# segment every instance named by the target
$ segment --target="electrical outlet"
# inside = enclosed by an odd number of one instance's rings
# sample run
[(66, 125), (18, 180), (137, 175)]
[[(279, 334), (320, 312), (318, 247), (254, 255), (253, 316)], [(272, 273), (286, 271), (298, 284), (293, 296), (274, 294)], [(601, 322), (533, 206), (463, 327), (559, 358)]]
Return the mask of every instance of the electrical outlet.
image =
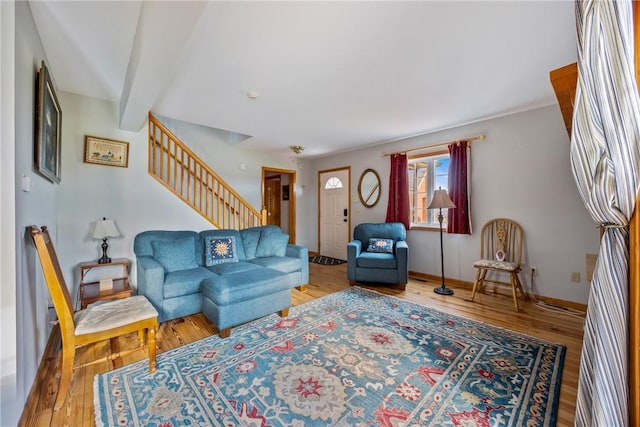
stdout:
[(580, 282), (580, 273), (578, 272), (572, 272), (571, 277), (571, 282), (578, 283)]

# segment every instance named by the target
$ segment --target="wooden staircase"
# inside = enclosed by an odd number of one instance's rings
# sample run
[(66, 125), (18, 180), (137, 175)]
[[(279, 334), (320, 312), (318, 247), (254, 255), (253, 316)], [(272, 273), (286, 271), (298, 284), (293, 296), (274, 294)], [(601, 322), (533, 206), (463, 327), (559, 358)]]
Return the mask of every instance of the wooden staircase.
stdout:
[(242, 229), (266, 224), (266, 209), (259, 211), (254, 208), (179, 139), (149, 112), (149, 174), (219, 229)]

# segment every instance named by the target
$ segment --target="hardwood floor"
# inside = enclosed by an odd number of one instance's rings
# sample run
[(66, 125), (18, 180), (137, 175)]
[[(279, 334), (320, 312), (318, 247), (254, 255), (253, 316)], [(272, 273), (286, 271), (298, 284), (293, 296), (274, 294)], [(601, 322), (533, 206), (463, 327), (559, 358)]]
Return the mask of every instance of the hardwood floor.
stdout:
[[(370, 288), (381, 292), (419, 303), (441, 311), (473, 319), (565, 345), (567, 349), (563, 373), (557, 426), (573, 426), (583, 328), (583, 319), (548, 310), (529, 302), (523, 302), (520, 314), (513, 311), (513, 302), (510, 296), (490, 294), (477, 294), (475, 302), (470, 302), (470, 289), (460, 286), (450, 286), (456, 293), (452, 296), (441, 296), (434, 293), (433, 289), (437, 284), (411, 279), (405, 291), (379, 286)], [(58, 343), (51, 343), (55, 350), (45, 351), (45, 357), (26, 405), (19, 426), (94, 426), (93, 397), (93, 375), (145, 358), (147, 352), (137, 351), (111, 362), (102, 362), (76, 370), (69, 393), (63, 407), (58, 411), (53, 411), (59, 381), (55, 376), (59, 356)], [(157, 336), (158, 354), (217, 333), (217, 329), (201, 314), (162, 323)], [(294, 290), (292, 295), (293, 305), (298, 305), (349, 287), (346, 277), (346, 264), (335, 266), (310, 264), (310, 282), (305, 293)], [(108, 352), (116, 352), (121, 348), (135, 347), (138, 337), (134, 334), (129, 336), (80, 349), (77, 356), (80, 362), (96, 359)]]

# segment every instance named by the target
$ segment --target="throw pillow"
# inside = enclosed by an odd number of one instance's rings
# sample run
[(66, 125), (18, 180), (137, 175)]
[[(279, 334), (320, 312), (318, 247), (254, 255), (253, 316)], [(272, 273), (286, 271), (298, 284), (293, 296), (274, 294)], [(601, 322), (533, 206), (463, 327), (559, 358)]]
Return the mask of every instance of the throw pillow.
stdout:
[(210, 236), (205, 238), (205, 265), (208, 267), (219, 264), (231, 262), (238, 262), (239, 260), (236, 248), (236, 240), (235, 236), (218, 236), (214, 237)]
[(283, 257), (286, 255), (286, 250), (289, 239), (289, 235), (281, 232), (262, 232), (256, 251), (256, 257), (270, 257), (268, 256)]
[(176, 271), (189, 269), (199, 267), (195, 257), (195, 244), (193, 238), (184, 238), (171, 241), (152, 241), (151, 244), (154, 258), (164, 267), (166, 273), (170, 273)]
[(392, 239), (374, 238), (370, 238), (368, 243), (367, 252), (386, 253), (393, 253), (393, 248), (394, 242)]

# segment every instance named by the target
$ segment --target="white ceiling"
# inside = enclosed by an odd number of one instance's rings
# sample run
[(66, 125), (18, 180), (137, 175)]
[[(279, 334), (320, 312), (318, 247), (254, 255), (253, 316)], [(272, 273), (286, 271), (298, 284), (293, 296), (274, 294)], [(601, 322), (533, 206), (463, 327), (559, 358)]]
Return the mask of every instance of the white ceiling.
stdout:
[[(250, 2), (30, 1), (30, 5), (57, 89), (120, 102), (122, 129), (139, 130), (150, 110), (160, 115), (251, 136), (240, 144), (248, 148), (290, 155), (289, 145), (305, 146), (301, 157), (315, 157), (429, 132), (554, 103), (555, 99), (549, 80), (549, 72), (576, 60), (575, 18), (573, 1), (501, 2), (473, 1), (351, 2)], [(246, 94), (257, 90), (259, 97), (252, 101)]]

